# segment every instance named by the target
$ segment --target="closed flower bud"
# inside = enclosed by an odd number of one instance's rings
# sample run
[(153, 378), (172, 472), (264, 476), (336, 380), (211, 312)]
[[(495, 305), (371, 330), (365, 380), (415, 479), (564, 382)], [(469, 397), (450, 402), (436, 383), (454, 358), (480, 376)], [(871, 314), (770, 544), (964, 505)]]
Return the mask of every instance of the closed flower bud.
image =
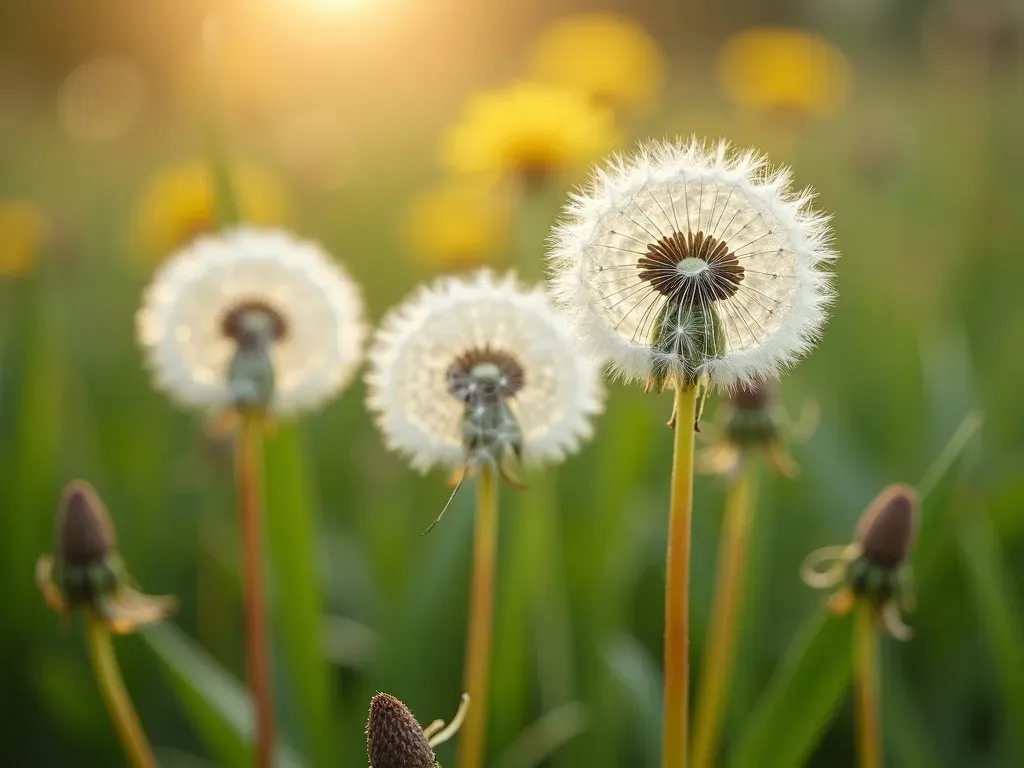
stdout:
[(372, 697), (366, 731), (368, 756), (371, 768), (435, 768), (436, 759), (427, 737), (411, 712), (398, 698), (385, 693), (380, 693)]
[[(910, 568), (907, 562), (916, 538), (918, 525), (918, 500), (915, 491), (906, 484), (895, 484), (887, 487), (879, 494), (862, 516), (858, 524), (854, 543), (843, 546), (824, 547), (810, 554), (801, 568), (803, 580), (810, 586), (822, 589), (840, 587), (829, 599), (828, 604), (833, 613), (844, 614), (852, 610), (857, 601), (863, 601), (875, 611), (881, 625), (887, 633), (899, 640), (908, 640), (912, 632), (902, 621), (901, 610), (912, 610), (914, 602), (910, 582)], [(818, 568), (827, 565), (823, 571)]]
[(76, 608), (87, 609), (103, 619), (111, 631), (120, 634), (129, 633), (144, 625), (160, 621), (175, 607), (175, 599), (168, 597), (152, 597), (138, 592), (128, 585), (129, 578), (124, 569), (117, 551), (117, 537), (107, 509), (90, 484), (83, 480), (75, 480), (65, 488), (57, 514), (57, 557), (41, 556), (36, 565), (36, 582), (46, 602), (58, 613), (65, 614)]
[(65, 489), (58, 514), (58, 531), (57, 550), (61, 563), (66, 566), (86, 567), (105, 560), (116, 551), (116, 534), (105, 506), (88, 483), (84, 481), (74, 481)]
[(775, 407), (777, 398), (778, 384), (776, 379), (757, 378), (732, 389), (729, 397), (731, 409), (726, 425), (726, 435), (730, 442), (741, 448), (762, 448), (781, 441), (780, 428)]
[(914, 543), (917, 531), (918, 511), (917, 497), (913, 489), (906, 485), (898, 484), (889, 487), (882, 492), (863, 516), (858, 526), (857, 539), (861, 547), (863, 559), (875, 565), (890, 568), (895, 568), (905, 563)]

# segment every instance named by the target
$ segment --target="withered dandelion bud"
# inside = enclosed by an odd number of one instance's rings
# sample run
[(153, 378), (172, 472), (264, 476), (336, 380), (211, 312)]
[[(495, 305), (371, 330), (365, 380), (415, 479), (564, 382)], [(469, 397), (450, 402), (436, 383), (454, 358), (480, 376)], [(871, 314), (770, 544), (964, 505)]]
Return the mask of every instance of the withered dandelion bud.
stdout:
[(65, 614), (76, 608), (88, 609), (101, 618), (110, 630), (118, 634), (127, 634), (144, 625), (160, 621), (175, 608), (176, 601), (169, 597), (152, 597), (141, 593), (128, 586), (130, 579), (125, 571), (118, 554), (116, 533), (105, 505), (90, 484), (83, 480), (75, 480), (65, 488), (57, 514), (57, 557), (41, 556), (36, 567), (37, 585), (47, 603), (58, 613)]
[(58, 512), (57, 533), (57, 549), (60, 560), (66, 566), (85, 567), (102, 562), (114, 553), (117, 545), (116, 534), (105, 506), (89, 483), (82, 480), (76, 480), (69, 484), (64, 491)]
[(762, 410), (770, 407), (775, 403), (778, 393), (778, 379), (759, 377), (742, 384), (730, 391), (730, 401), (735, 408), (743, 410)]
[(905, 563), (915, 542), (918, 525), (918, 503), (916, 494), (912, 488), (903, 484), (896, 484), (888, 487), (877, 497), (861, 519), (857, 529), (857, 539), (862, 551), (862, 557), (872, 564), (889, 568), (895, 568)]
[(371, 700), (366, 731), (368, 756), (371, 768), (435, 768), (436, 758), (425, 733), (407, 706), (394, 696), (384, 693), (378, 693)]
[(883, 490), (863, 514), (858, 524), (854, 543), (844, 546), (825, 547), (810, 554), (802, 566), (802, 578), (809, 586), (822, 589), (840, 587), (828, 600), (829, 609), (838, 614), (848, 613), (858, 601), (862, 601), (873, 609), (881, 627), (898, 640), (908, 640), (912, 632), (902, 621), (900, 610), (912, 610), (914, 601), (909, 582), (910, 570), (907, 562), (916, 538), (918, 526), (918, 500), (915, 491), (905, 484), (893, 484)]

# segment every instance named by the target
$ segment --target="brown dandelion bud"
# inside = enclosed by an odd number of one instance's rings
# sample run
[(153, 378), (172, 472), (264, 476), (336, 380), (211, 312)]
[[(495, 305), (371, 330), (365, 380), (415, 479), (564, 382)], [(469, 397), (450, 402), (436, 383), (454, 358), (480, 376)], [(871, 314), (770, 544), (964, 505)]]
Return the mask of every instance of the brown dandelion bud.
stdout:
[(734, 407), (745, 410), (762, 410), (770, 406), (775, 402), (778, 392), (778, 383), (776, 379), (756, 378), (738, 387), (730, 392), (730, 399)]
[(372, 697), (366, 731), (368, 756), (371, 768), (435, 768), (436, 758), (426, 736), (410, 710), (398, 699), (386, 693), (380, 693)]
[(65, 566), (84, 568), (107, 560), (117, 550), (116, 533), (104, 504), (90, 484), (83, 480), (75, 480), (65, 488), (58, 512), (57, 529), (57, 551), (60, 562)]
[(889, 568), (895, 568), (905, 563), (915, 541), (918, 524), (918, 503), (916, 493), (909, 485), (895, 484), (889, 486), (881, 492), (861, 518), (857, 531), (857, 539), (862, 551), (862, 557), (869, 563)]

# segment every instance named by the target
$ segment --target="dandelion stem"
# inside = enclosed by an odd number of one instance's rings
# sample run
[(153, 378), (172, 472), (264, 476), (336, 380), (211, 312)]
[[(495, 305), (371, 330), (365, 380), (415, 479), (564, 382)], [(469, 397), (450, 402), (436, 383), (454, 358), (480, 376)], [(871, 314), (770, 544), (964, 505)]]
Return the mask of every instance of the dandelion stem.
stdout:
[(712, 603), (710, 625), (705, 646), (706, 656), (700, 682), (696, 712), (692, 764), (696, 768), (714, 765), (722, 718), (731, 682), (742, 601), (742, 587), (746, 565), (753, 501), (756, 490), (756, 463), (747, 459), (728, 490), (718, 559), (718, 569)]
[(864, 768), (881, 768), (883, 762), (879, 729), (880, 720), (878, 650), (878, 635), (871, 609), (867, 606), (861, 606), (856, 618), (854, 650), (856, 675), (859, 767)]
[(675, 435), (671, 486), (666, 575), (662, 768), (685, 768), (687, 761), (687, 746), (689, 678), (689, 590), (694, 454), (694, 421), (696, 412), (697, 388), (677, 381), (675, 399)]
[(104, 701), (113, 719), (120, 740), (133, 768), (153, 768), (156, 764), (152, 749), (139, 722), (138, 717), (125, 686), (117, 663), (109, 630), (101, 618), (90, 611), (87, 615), (87, 642), (92, 663)]
[(474, 533), (473, 564), (467, 641), (464, 674), (464, 689), (468, 692), (471, 704), (461, 733), (457, 757), (458, 768), (478, 768), (482, 765), (485, 746), (493, 623), (493, 603), (497, 534), (498, 503), (494, 469), (484, 468), (481, 472), (477, 486), (477, 500)]
[(246, 414), (242, 418), (237, 465), (237, 488), (243, 551), (243, 595), (247, 682), (256, 712), (256, 765), (260, 768), (269, 768), (274, 750), (275, 733), (268, 633), (267, 609), (263, 581), (263, 551), (261, 529), (262, 420), (258, 415)]

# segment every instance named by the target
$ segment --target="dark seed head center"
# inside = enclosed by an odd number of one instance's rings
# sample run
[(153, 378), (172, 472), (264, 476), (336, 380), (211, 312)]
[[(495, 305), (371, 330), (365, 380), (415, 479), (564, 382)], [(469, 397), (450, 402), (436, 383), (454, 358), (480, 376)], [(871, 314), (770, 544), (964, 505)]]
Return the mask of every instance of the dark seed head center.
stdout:
[(522, 367), (514, 357), (503, 351), (484, 346), (466, 351), (454, 360), (447, 370), (446, 379), (450, 393), (460, 401), (467, 402), (474, 397), (482, 396), (502, 398), (513, 398), (522, 388), (525, 382), (525, 375)]
[(239, 304), (224, 314), (221, 323), (221, 329), (223, 334), (241, 344), (258, 337), (268, 338), (275, 342), (281, 341), (287, 334), (288, 330), (286, 320), (279, 311), (265, 301), (259, 300), (251, 300)]
[(637, 264), (641, 280), (649, 282), (654, 289), (668, 297), (690, 295), (697, 299), (701, 297), (711, 300), (723, 300), (735, 295), (744, 277), (744, 270), (735, 254), (729, 250), (725, 242), (699, 231), (695, 233), (674, 232), (649, 245), (646, 253), (639, 257)]

